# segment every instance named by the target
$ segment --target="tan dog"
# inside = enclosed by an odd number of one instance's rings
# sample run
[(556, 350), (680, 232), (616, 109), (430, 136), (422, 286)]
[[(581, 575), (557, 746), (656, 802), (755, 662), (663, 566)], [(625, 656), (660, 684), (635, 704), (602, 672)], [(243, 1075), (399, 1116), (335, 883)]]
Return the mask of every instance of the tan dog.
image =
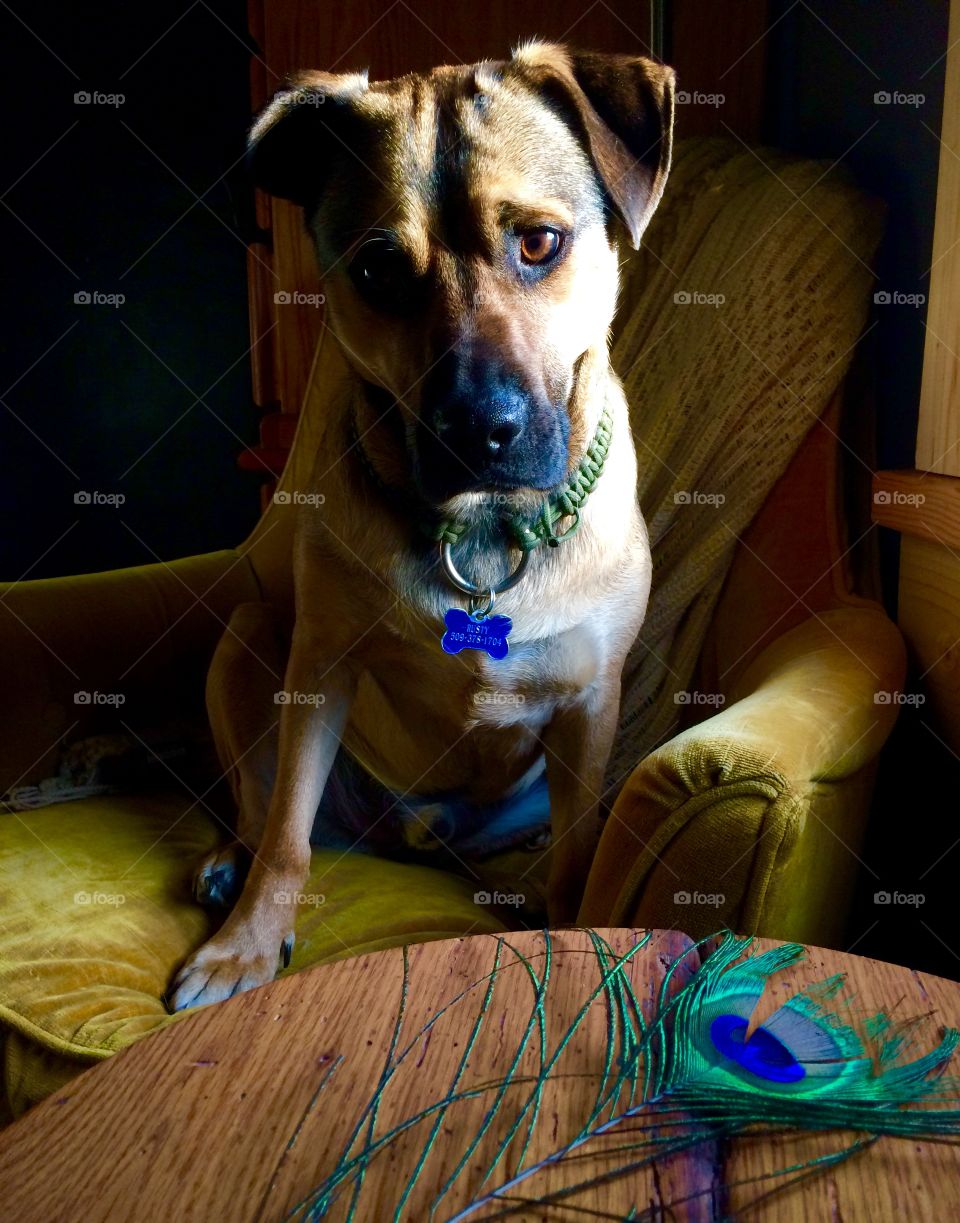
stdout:
[[(511, 61), (452, 67), (373, 84), (363, 75), (310, 73), (276, 96), (251, 131), (251, 166), (262, 188), (303, 205), (323, 274), (329, 321), (355, 377), (350, 393), (329, 406), (309, 493), (324, 495), (322, 515), (307, 506), (298, 517), (294, 561), (296, 616), (287, 660), (283, 632), (263, 604), (238, 608), (213, 661), (207, 697), (217, 745), (239, 805), (238, 840), (257, 851), (241, 894), (220, 930), (186, 962), (170, 987), (172, 1009), (214, 1001), (270, 980), (292, 946), (295, 906), (274, 899), (301, 891), (309, 870), (311, 833), (339, 748), (396, 795), (458, 794), (476, 810), (524, 790), (546, 768), (553, 835), (547, 905), (552, 923), (574, 919), (599, 833), (598, 799), (618, 717), (621, 670), (644, 617), (650, 581), (648, 538), (637, 504), (635, 458), (626, 403), (607, 354), (618, 287), (617, 230), (621, 225), (635, 248), (660, 198), (670, 162), (673, 72), (647, 58), (576, 53), (536, 41), (518, 48)], [(527, 557), (526, 570), (495, 604), (512, 622), (506, 658), (439, 642), (449, 608), (474, 609), (467, 644), (498, 644), (488, 596)], [(237, 848), (232, 846), (203, 864), (196, 880), (199, 897), (216, 901), (241, 881)], [(278, 735), (265, 733), (276, 718), (275, 683), (252, 655), (286, 667), (286, 691), (324, 696), (322, 704), (294, 697), (282, 709)], [(589, 450), (606, 462), (579, 486), (579, 530), (554, 547), (576, 521), (562, 495)], [(450, 542), (446, 567), (419, 527), (425, 522)], [(453, 584), (456, 572), (484, 593), (472, 601)]]

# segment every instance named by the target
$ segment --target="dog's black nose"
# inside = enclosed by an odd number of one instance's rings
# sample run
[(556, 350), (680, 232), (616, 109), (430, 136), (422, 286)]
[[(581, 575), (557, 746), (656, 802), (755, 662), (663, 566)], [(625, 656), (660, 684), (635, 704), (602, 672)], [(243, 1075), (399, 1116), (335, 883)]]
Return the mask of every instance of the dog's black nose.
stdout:
[(424, 490), (441, 497), (478, 488), (514, 489), (523, 487), (548, 488), (562, 476), (566, 460), (566, 430), (560, 426), (560, 415), (543, 397), (530, 390), (519, 373), (509, 368), (496, 354), (478, 352), (476, 348), (455, 349), (443, 356), (425, 379), (418, 436), (419, 477)]

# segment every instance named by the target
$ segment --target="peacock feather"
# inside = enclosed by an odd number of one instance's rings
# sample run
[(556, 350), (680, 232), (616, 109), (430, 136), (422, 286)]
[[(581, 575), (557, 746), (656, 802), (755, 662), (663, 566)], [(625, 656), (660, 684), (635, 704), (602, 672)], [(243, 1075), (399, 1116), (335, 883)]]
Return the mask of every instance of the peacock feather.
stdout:
[[(367, 1172), (375, 1160), (389, 1159), (396, 1192), (393, 1220), (411, 1218), (408, 1208), (429, 1159), (441, 1149), (445, 1174), (429, 1208), (429, 1218), (453, 1223), (472, 1218), (501, 1218), (536, 1207), (613, 1218), (589, 1207), (590, 1192), (605, 1180), (628, 1176), (676, 1154), (702, 1152), (738, 1136), (826, 1131), (856, 1136), (830, 1153), (777, 1170), (775, 1186), (786, 1185), (862, 1152), (880, 1137), (944, 1140), (960, 1138), (955, 1082), (944, 1074), (958, 1041), (957, 1030), (945, 1029), (934, 1047), (921, 1052), (922, 1022), (895, 1022), (885, 1014), (862, 1016), (842, 997), (843, 979), (836, 976), (802, 989), (751, 1032), (750, 1019), (771, 979), (801, 962), (805, 948), (790, 944), (751, 954), (751, 940), (726, 932), (704, 941), (668, 962), (656, 994), (641, 999), (628, 964), (653, 936), (648, 933), (621, 956), (595, 931), (588, 931), (599, 979), (558, 1041), (548, 1036), (547, 1003), (554, 962), (551, 936), (545, 931), (545, 953), (535, 961), (500, 937), (492, 970), (483, 980), (472, 982), (410, 1037), (403, 1032), (408, 999), (407, 960), (390, 1050), (376, 1089), (347, 1134), (337, 1165), (287, 1216), (298, 1220), (387, 1218), (367, 1211), (364, 1195)], [(592, 1106), (575, 1123), (574, 1132), (533, 1160), (529, 1153), (545, 1127), (544, 1092), (561, 1073), (591, 1007), (606, 1006), (606, 1035)], [(442, 1098), (382, 1130), (377, 1126), (384, 1099), (411, 1068), (414, 1054), (445, 1017), (456, 1019), (463, 1053)], [(466, 1074), (484, 1023), (488, 1023), (507, 948), (517, 957), (530, 984), (531, 1009), (501, 1075), (482, 1081)], [(482, 1101), (479, 1125), (453, 1124), (458, 1108), (468, 1101)], [(716, 1189), (700, 1185), (668, 1204), (676, 1209)], [(473, 999), (477, 1005), (471, 1021), (459, 1014)], [(314, 1109), (334, 1065), (310, 1103)], [(552, 1174), (561, 1168), (566, 1174), (559, 1189)], [(589, 1154), (590, 1176), (577, 1177)], [(489, 1155), (485, 1168), (477, 1169), (481, 1149)], [(638, 1204), (629, 1219), (649, 1217)]]

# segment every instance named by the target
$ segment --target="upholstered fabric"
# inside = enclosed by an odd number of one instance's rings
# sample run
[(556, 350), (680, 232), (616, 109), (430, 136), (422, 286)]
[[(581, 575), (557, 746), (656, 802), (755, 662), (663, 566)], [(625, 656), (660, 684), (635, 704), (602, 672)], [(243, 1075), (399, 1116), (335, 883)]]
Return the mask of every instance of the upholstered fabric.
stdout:
[(828, 946), (841, 935), (852, 892), (867, 806), (857, 794), (896, 718), (895, 706), (876, 701), (876, 693), (896, 691), (902, 683), (905, 661), (901, 635), (880, 610), (841, 608), (807, 620), (765, 649), (740, 678), (728, 707), (680, 734), (642, 760), (619, 793), (595, 858), (579, 920), (586, 924), (675, 926), (698, 938), (725, 927), (785, 939), (809, 940), (813, 928)]
[(846, 169), (718, 138), (680, 141), (667, 189), (637, 257), (628, 261), (611, 357), (627, 391), (638, 454), (638, 489), (654, 556), (654, 579), (647, 617), (624, 669), (620, 729), (607, 773), (612, 786), (678, 726), (675, 694), (688, 690), (737, 542), (842, 381), (866, 320), (873, 278), (870, 266), (882, 233), (883, 207), (857, 190)]
[[(178, 789), (125, 797), (102, 797), (15, 815), (5, 814), (0, 846), (0, 1040), (7, 1104), (15, 1114), (58, 1087), (67, 1077), (181, 1017), (168, 1015), (161, 998), (175, 967), (214, 929), (210, 916), (193, 901), (190, 891), (192, 865), (222, 838), (223, 831), (190, 793)], [(303, 893), (297, 898), (296, 943), (289, 972), (351, 955), (408, 943), (505, 929), (495, 915), (474, 899), (475, 883), (425, 867), (377, 860), (370, 856), (317, 851)]]
[[(233, 608), (241, 601), (261, 598), (251, 562), (233, 549), (161, 564), (151, 564), (118, 571), (0, 584), (0, 659), (2, 687), (0, 749), (0, 794), (56, 773), (62, 738), (75, 741), (124, 722), (139, 729), (170, 720), (205, 722), (203, 697), (206, 667)], [(81, 700), (83, 693), (123, 696), (122, 706)]]

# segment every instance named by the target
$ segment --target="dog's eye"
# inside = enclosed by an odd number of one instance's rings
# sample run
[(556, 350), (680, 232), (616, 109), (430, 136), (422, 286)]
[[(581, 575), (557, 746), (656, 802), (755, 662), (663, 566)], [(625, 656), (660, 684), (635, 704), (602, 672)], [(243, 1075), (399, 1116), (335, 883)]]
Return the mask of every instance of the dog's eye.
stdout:
[(542, 265), (552, 260), (560, 251), (562, 244), (562, 235), (556, 230), (544, 227), (526, 231), (521, 237), (520, 244), (520, 252), (522, 260), (527, 264)]
[(409, 291), (411, 277), (409, 264), (405, 254), (386, 240), (374, 239), (362, 244), (349, 265), (349, 273), (357, 289), (374, 304), (385, 305), (399, 302)]

